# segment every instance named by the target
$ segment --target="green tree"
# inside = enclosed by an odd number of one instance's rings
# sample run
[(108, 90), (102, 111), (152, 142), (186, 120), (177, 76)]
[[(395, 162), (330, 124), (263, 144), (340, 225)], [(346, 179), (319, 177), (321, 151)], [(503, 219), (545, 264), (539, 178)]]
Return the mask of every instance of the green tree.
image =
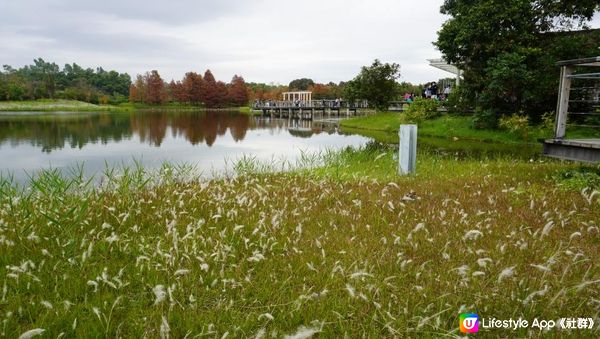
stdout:
[(29, 99), (28, 93), (30, 92), (28, 88), (26, 79), (16, 70), (8, 65), (3, 65), (4, 72), (0, 72), (0, 100), (22, 100)]
[(409, 82), (403, 82), (399, 83), (397, 88), (398, 88), (397, 92), (399, 96), (398, 99), (401, 99), (404, 94), (407, 93), (415, 93), (413, 94), (418, 95), (422, 92), (423, 86), (424, 85), (416, 85)]
[(42, 58), (34, 59), (34, 64), (24, 67), (18, 71), (24, 78), (28, 79), (31, 85), (34, 98), (36, 99), (41, 98), (53, 98), (56, 90), (56, 79), (60, 70), (58, 65), (44, 61)]
[(291, 81), (289, 84), (289, 90), (294, 91), (305, 91), (309, 89), (309, 87), (311, 87), (315, 85), (314, 81), (312, 79), (306, 78), (299, 78), (301, 79), (296, 79)]
[(95, 103), (101, 98), (109, 98), (112, 103), (118, 103), (126, 100), (131, 82), (129, 74), (112, 71), (106, 71), (100, 67), (95, 70), (91, 68), (85, 69), (75, 63), (71, 64), (66, 64), (62, 70), (57, 64), (45, 61), (41, 58), (36, 58), (33, 65), (28, 65), (16, 70), (9, 66), (5, 66), (3, 80), (6, 87), (0, 95), (3, 99), (20, 100), (46, 98), (61, 98), (82, 100)]
[(459, 93), (464, 96), (463, 100), (472, 104), (480, 112), (495, 122), (501, 114), (524, 113), (529, 114), (535, 121), (545, 111), (552, 110), (556, 99), (556, 89), (558, 78), (558, 69), (553, 65), (557, 60), (590, 56), (597, 53), (598, 34), (587, 32), (583, 34), (571, 34), (575, 42), (564, 43), (556, 32), (577, 28), (585, 28), (585, 23), (590, 20), (600, 6), (597, 0), (537, 0), (533, 1), (519, 0), (510, 1), (496, 0), (445, 0), (441, 8), (442, 13), (452, 17), (442, 25), (435, 43), (448, 62), (455, 64), (464, 71), (463, 88)]
[(400, 65), (393, 63), (382, 63), (377, 58), (371, 66), (363, 66), (360, 73), (352, 80), (345, 85), (344, 95), (347, 100), (353, 101), (359, 99), (365, 99), (378, 110), (386, 110), (389, 106), (389, 102), (393, 100), (397, 95), (398, 91), (398, 85), (396, 81), (400, 76)]

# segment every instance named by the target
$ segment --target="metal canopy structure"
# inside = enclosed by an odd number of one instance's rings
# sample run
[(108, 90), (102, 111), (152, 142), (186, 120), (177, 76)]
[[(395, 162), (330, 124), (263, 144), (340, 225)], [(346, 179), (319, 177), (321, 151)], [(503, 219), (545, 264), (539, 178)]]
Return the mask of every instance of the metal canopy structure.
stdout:
[(596, 57), (578, 59), (574, 59), (570, 60), (560, 61), (555, 64), (558, 66), (596, 66), (600, 67), (600, 56)]
[(453, 74), (456, 76), (456, 85), (460, 85), (460, 77), (462, 73), (463, 72), (454, 65), (447, 63), (444, 59), (440, 58), (437, 59), (427, 59), (430, 65), (431, 66), (442, 70)]

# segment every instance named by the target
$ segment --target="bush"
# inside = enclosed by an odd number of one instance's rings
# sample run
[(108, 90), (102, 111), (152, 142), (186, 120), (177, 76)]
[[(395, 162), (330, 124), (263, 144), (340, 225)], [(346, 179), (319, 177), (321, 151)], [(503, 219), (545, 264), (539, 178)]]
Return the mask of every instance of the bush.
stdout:
[(556, 113), (551, 111), (552, 112), (547, 112), (542, 115), (542, 128), (547, 131), (553, 131), (555, 127)]
[(473, 108), (475, 105), (473, 101), (468, 99), (472, 96), (468, 93), (468, 89), (463, 86), (456, 86), (443, 104), (448, 110), (448, 114), (463, 115), (468, 115), (473, 113)]
[(498, 127), (498, 117), (495, 111), (490, 109), (480, 110), (477, 111), (473, 120), (473, 127), (476, 129), (494, 129)]
[(586, 117), (585, 122), (586, 125), (595, 126), (600, 126), (600, 109), (596, 109), (594, 112), (598, 114), (592, 115), (591, 114)]
[(509, 116), (504, 116), (500, 119), (499, 123), (499, 127), (507, 130), (511, 133), (520, 137), (525, 140), (528, 139), (531, 129), (529, 125), (528, 118), (524, 116), (514, 114)]
[(586, 188), (593, 189), (600, 189), (600, 167), (596, 168), (588, 167), (582, 167), (575, 169), (570, 169), (553, 175), (555, 182), (560, 186), (567, 189), (571, 189), (579, 191)]
[(421, 122), (425, 120), (431, 119), (441, 116), (440, 112), (438, 111), (439, 103), (435, 100), (430, 99), (416, 98), (413, 103), (411, 103), (405, 113), (405, 118), (407, 122), (417, 123)]
[(109, 97), (109, 104), (117, 105), (120, 104), (128, 102), (128, 97), (123, 95), (116, 92), (114, 92), (112, 96)]

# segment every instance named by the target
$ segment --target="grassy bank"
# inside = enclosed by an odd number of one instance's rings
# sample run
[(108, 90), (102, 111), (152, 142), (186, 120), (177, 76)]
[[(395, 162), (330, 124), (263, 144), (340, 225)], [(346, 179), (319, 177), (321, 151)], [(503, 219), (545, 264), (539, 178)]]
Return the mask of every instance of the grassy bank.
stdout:
[[(169, 103), (158, 105), (154, 105), (134, 103), (125, 103), (118, 105), (98, 105), (80, 101), (72, 100), (63, 100), (41, 99), (34, 101), (0, 101), (0, 111), (41, 111), (45, 112), (62, 111), (92, 111), (125, 112), (137, 110), (157, 110), (190, 111), (207, 110), (199, 106), (176, 103)], [(228, 107), (226, 108), (211, 109), (209, 110), (239, 111), (240, 113), (251, 114), (249, 107)]]
[[(598, 317), (600, 285), (599, 240), (600, 196), (590, 190), (580, 191), (588, 181), (570, 182), (566, 173), (579, 171), (579, 167), (555, 162), (530, 162), (501, 159), (482, 162), (421, 154), (418, 159), (418, 176), (397, 177), (393, 149), (373, 147), (360, 151), (348, 151), (307, 159), (323, 167), (284, 173), (257, 173), (252, 161), (237, 166), (239, 176), (207, 180), (191, 179), (168, 166), (155, 176), (138, 170), (107, 176), (97, 188), (77, 178), (67, 180), (48, 172), (22, 191), (4, 183), (0, 185), (0, 266), (2, 335), (13, 338), (31, 329), (41, 329), (47, 337), (170, 336), (249, 337), (320, 333), (323, 337), (364, 336), (437, 337), (458, 334), (458, 314), (473, 311), (482, 317), (555, 319), (567, 316)], [(596, 337), (599, 330), (549, 331), (544, 336)], [(489, 336), (541, 336), (540, 330), (490, 331)]]
[(247, 106), (243, 107), (239, 107), (238, 110), (240, 113), (248, 115), (255, 116), (261, 115), (262, 112), (251, 109), (251, 107)]
[(162, 111), (166, 110), (179, 111), (201, 111), (205, 110), (218, 111), (238, 111), (242, 113), (250, 112), (249, 107), (231, 107), (211, 108), (207, 108), (197, 105), (177, 103), (175, 102), (171, 103), (167, 103), (155, 105), (139, 103), (128, 103), (130, 102), (119, 105), (119, 107), (131, 109), (136, 110), (158, 110)]
[(104, 105), (97, 105), (80, 101), (72, 100), (62, 100), (40, 99), (42, 100), (30, 101), (0, 101), (0, 111), (42, 111), (46, 112), (57, 111), (116, 111), (126, 111), (130, 108), (124, 106)]
[[(552, 132), (548, 131), (536, 126), (531, 127), (530, 133), (525, 137), (511, 133), (505, 130), (493, 130), (477, 129), (473, 128), (472, 117), (444, 115), (445, 116), (430, 120), (426, 120), (419, 124), (419, 135), (456, 139), (465, 139), (489, 142), (513, 144), (536, 143), (538, 138), (546, 138), (552, 136)], [(376, 138), (376, 140), (397, 142), (397, 132), (402, 121), (402, 113), (386, 112), (388, 113), (380, 113), (370, 116), (359, 117), (341, 121), (340, 124), (343, 130), (348, 131), (355, 132)], [(590, 137), (595, 132), (583, 129), (570, 128), (568, 136), (573, 138), (582, 137)]]

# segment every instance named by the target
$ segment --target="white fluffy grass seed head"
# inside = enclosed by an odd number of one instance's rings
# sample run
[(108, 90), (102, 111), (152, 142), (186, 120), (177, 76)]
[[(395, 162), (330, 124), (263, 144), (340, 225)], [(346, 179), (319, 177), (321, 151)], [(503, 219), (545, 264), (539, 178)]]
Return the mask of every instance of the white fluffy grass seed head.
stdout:
[(44, 331), (45, 333), (45, 330), (40, 328), (35, 328), (37, 329), (32, 329), (25, 332), (19, 336), (19, 339), (27, 339), (43, 334)]

